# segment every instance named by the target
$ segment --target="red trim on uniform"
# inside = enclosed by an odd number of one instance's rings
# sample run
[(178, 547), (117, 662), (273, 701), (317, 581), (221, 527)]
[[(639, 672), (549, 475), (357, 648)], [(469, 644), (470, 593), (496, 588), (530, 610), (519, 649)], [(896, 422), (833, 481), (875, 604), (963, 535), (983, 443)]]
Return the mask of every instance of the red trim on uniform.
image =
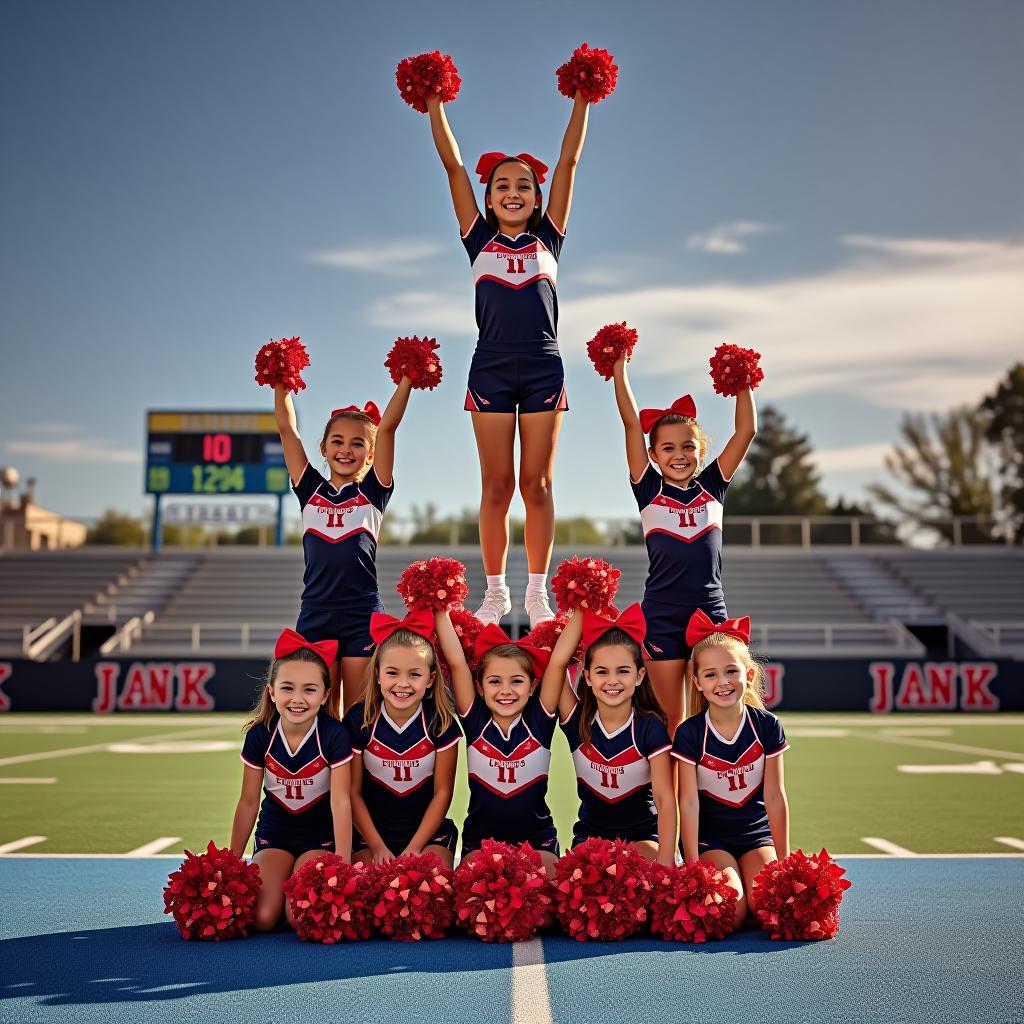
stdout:
[(332, 770), (338, 767), (343, 766), (347, 764), (353, 760), (353, 754), (347, 755), (347, 757), (340, 761), (332, 763), (331, 762), (329, 766)]
[(689, 758), (688, 758), (674, 750), (671, 750), (671, 756), (676, 759), (685, 763), (696, 766), (697, 762)]
[(326, 759), (319, 752), (317, 757), (305, 764), (300, 770), (293, 772), (286, 768), (278, 761), (269, 754), (266, 758), (266, 765), (277, 775), (295, 780), (315, 777), (326, 767), (328, 767)]
[(566, 388), (564, 382), (563, 384), (559, 398), (555, 406), (555, 411), (566, 411), (568, 407)]
[(737, 808), (742, 807), (754, 797), (762, 787), (763, 783), (753, 787), (743, 799), (737, 802), (726, 800), (717, 796), (709, 790), (704, 789), (700, 789), (699, 792), (721, 804), (728, 807)]
[(301, 482), (311, 465), (307, 459), (305, 466), (299, 476), (298, 480), (292, 481), (292, 487), (296, 489)]
[(240, 754), (240, 758), (244, 764), (245, 764), (249, 767), (259, 770), (263, 770), (265, 766), (255, 764), (247, 760), (244, 756)]
[(774, 758), (781, 755), (784, 751), (788, 750), (790, 746), (787, 742), (784, 746), (775, 751), (771, 753), (765, 753), (765, 759)]
[(341, 537), (336, 538), (332, 538), (309, 526), (304, 532), (304, 534), (311, 534), (332, 544), (336, 544), (360, 533), (365, 533), (371, 536), (376, 542), (377, 538), (369, 529), (363, 527), (359, 527)]
[(549, 711), (544, 704), (542, 698), (538, 695), (538, 704), (542, 710), (548, 718), (555, 718), (558, 713), (557, 708), (553, 711)]
[(461, 739), (457, 738), (442, 747), (435, 747), (435, 751), (440, 752), (444, 751), (452, 747), (457, 745)]
[(467, 388), (464, 406), (464, 411), (482, 411), (472, 395), (471, 389)]
[(689, 537), (685, 537), (670, 530), (659, 528), (653, 529), (644, 534), (645, 538), (655, 534), (663, 534), (685, 543), (691, 543), (703, 536), (712, 530), (722, 528), (717, 524), (710, 524), (698, 533)]
[(552, 287), (556, 288), (556, 283), (548, 274), (538, 274), (518, 284), (512, 284), (501, 278), (488, 274), (482, 276), (475, 279), (477, 284), (484, 281), (493, 281), (513, 290), (519, 290), (540, 280), (547, 280)]
[(271, 798), (283, 808), (291, 814), (300, 814), (309, 809), (325, 797), (329, 795), (329, 790), (317, 796), (311, 800), (307, 801), (303, 799), (304, 806), (296, 809), (290, 807), (273, 793), (267, 792), (267, 796)]
[(555, 223), (548, 210), (544, 209), (543, 218), (546, 218), (559, 236), (564, 239), (565, 235), (565, 230), (561, 228)]
[(544, 774), (514, 790), (499, 790), (489, 785), (487, 781), (473, 773), (468, 773), (468, 778), (474, 779), (478, 782), (486, 789), (498, 796), (502, 798), (509, 798), (515, 796), (541, 782), (547, 782), (548, 778), (548, 774)]
[(651, 752), (646, 756), (649, 761), (654, 757), (659, 756), (663, 753), (667, 751), (671, 751), (671, 743)]

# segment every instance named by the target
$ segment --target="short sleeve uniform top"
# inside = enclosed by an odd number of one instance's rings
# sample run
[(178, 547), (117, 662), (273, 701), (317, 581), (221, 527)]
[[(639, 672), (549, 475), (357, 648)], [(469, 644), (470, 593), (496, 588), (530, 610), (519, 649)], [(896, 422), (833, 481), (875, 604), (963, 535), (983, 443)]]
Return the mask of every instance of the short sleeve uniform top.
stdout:
[(348, 484), (336, 491), (325, 477), (308, 464), (293, 488), (301, 506), (305, 568), (302, 601), (304, 605), (341, 608), (364, 605), (370, 599), (378, 599), (378, 587), (375, 562), (376, 549), (385, 510), (394, 490), (394, 484), (384, 488), (372, 466), (361, 481)]
[(556, 291), (557, 267), (564, 237), (545, 212), (534, 234), (523, 232), (514, 239), (497, 231), (479, 214), (462, 239), (472, 265), (475, 287), (475, 308), (479, 337), (479, 348), (507, 352), (557, 352), (557, 331), (558, 309)]
[(666, 483), (654, 465), (649, 463), (639, 480), (631, 483), (640, 514), (650, 566), (645, 588), (645, 599), (673, 605), (699, 605), (709, 601), (721, 600), (723, 596), (721, 575), (722, 557), (721, 534), (724, 496), (729, 486), (715, 458), (685, 489)]

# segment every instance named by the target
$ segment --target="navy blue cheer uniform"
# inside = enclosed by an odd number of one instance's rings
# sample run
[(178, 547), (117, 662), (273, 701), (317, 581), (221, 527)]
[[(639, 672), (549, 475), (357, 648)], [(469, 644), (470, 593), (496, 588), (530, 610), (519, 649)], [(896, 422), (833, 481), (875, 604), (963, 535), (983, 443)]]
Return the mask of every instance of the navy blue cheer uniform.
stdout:
[(479, 338), (470, 368), (465, 410), (524, 413), (567, 410), (563, 366), (557, 342), (558, 305), (556, 291), (557, 265), (564, 237), (545, 212), (534, 234), (523, 232), (514, 239), (495, 230), (479, 214), (462, 239), (472, 265), (475, 287), (475, 309)]
[(310, 849), (335, 851), (334, 832), (330, 801), (331, 775), (333, 770), (352, 761), (352, 751), (348, 733), (341, 722), (324, 714), (318, 714), (309, 730), (293, 753), (282, 731), (280, 719), (276, 718), (270, 729), (257, 722), (246, 734), (241, 754), (243, 764), (264, 771), (264, 794), (255, 831), (254, 853), (270, 848), (284, 850), (296, 857)]
[[(361, 702), (351, 708), (345, 717), (354, 752), (362, 757), (361, 794), (374, 825), (388, 849), (396, 856), (404, 851), (418, 830), (434, 794), (433, 779), (436, 753), (456, 746), (462, 735), (454, 720), (447, 729), (439, 733), (433, 723), (433, 705), (426, 703), (401, 726), (396, 725), (383, 707), (373, 725), (364, 725), (364, 708)], [(458, 835), (454, 822), (445, 818), (436, 835), (423, 845), (441, 845), (455, 852)], [(366, 849), (368, 845), (358, 831), (354, 830), (353, 852)]]
[(372, 465), (361, 481), (349, 483), (338, 490), (308, 463), (299, 480), (292, 486), (302, 509), (303, 545), (305, 562), (304, 587), (296, 630), (308, 641), (338, 640), (340, 656), (368, 657), (375, 647), (368, 629), (371, 613), (384, 611), (378, 588), (375, 563), (376, 548), (385, 510), (394, 490), (394, 483), (385, 488), (379, 481)]
[(489, 838), (515, 844), (528, 842), (536, 849), (558, 854), (557, 834), (546, 800), (551, 745), (557, 721), (556, 713), (545, 710), (537, 692), (529, 700), (522, 714), (515, 719), (506, 736), (500, 731), (482, 697), (476, 696), (469, 710), (459, 715), (467, 743), (468, 777), (470, 796), (468, 812), (463, 829), (462, 857), (479, 848), (483, 839)]
[(707, 712), (689, 718), (677, 728), (671, 755), (682, 762), (696, 766), (699, 806), (698, 845), (700, 852), (714, 849), (723, 850), (738, 859), (751, 849), (773, 845), (763, 793), (766, 758), (780, 756), (788, 747), (781, 723), (769, 712), (747, 706), (741, 726), (732, 741), (727, 741), (714, 727)]
[(577, 704), (562, 725), (572, 752), (580, 801), (579, 818), (574, 827), (573, 847), (591, 837), (632, 841), (658, 840), (657, 814), (651, 781), (650, 760), (671, 750), (671, 742), (665, 725), (655, 716), (631, 714), (627, 722), (613, 733), (606, 733), (598, 713), (594, 715), (589, 743), (583, 742), (580, 730), (581, 705)]
[(638, 481), (630, 481), (640, 514), (650, 564), (642, 607), (647, 629), (643, 647), (645, 659), (653, 661), (687, 659), (692, 651), (685, 641), (686, 627), (694, 611), (700, 607), (715, 623), (728, 618), (721, 580), (723, 501), (730, 482), (724, 478), (716, 458), (685, 489), (666, 483), (655, 466), (650, 462)]

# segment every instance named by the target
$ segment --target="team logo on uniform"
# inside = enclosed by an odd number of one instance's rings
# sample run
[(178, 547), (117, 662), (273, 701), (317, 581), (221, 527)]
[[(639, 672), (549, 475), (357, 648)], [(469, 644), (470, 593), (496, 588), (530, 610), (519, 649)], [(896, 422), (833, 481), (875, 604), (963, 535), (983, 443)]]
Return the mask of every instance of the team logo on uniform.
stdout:
[(473, 261), (473, 275), (477, 284), (487, 279), (515, 289), (521, 288), (540, 279), (547, 279), (554, 287), (557, 274), (557, 261), (551, 252), (537, 239), (522, 248), (514, 248), (501, 243), (495, 238), (490, 241)]
[(360, 492), (354, 497), (339, 503), (334, 502), (317, 492), (304, 507), (302, 514), (304, 532), (313, 534), (331, 543), (336, 543), (360, 532), (367, 532), (376, 539), (379, 533), (384, 514), (373, 505), (365, 495)]
[(756, 739), (734, 762), (712, 756), (705, 751), (697, 765), (698, 788), (716, 801), (734, 807), (741, 806), (757, 793), (763, 781), (765, 753), (760, 740)]
[(608, 759), (590, 743), (583, 743), (573, 753), (578, 778), (597, 796), (608, 802), (616, 802), (650, 783), (650, 762), (633, 744), (626, 749)]
[(431, 740), (425, 737), (404, 752), (395, 751), (374, 737), (363, 752), (364, 769), (382, 786), (398, 796), (405, 796), (417, 789), (432, 778), (435, 764), (435, 748)]
[(509, 753), (505, 753), (489, 742), (481, 735), (468, 748), (468, 774), (494, 793), (504, 797), (515, 795), (538, 781), (547, 777), (551, 751), (530, 734)]
[(723, 516), (723, 505), (702, 489), (690, 502), (683, 502), (660, 493), (640, 512), (645, 537), (653, 533), (665, 533), (685, 542), (692, 542), (712, 529), (721, 529)]

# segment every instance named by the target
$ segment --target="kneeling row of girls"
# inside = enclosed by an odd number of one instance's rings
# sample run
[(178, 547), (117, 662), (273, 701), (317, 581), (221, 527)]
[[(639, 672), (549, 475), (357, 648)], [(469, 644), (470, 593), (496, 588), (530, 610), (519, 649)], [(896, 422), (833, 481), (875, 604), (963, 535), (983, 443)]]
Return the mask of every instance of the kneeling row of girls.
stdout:
[(749, 619), (733, 619), (717, 625), (697, 610), (685, 636), (693, 650), (687, 683), (690, 714), (671, 736), (643, 665), (644, 617), (636, 604), (611, 620), (587, 611), (573, 613), (552, 651), (513, 641), (495, 624), (484, 627), (475, 643), (473, 670), (446, 612), (412, 611), (402, 620), (375, 613), (370, 630), (376, 644), (361, 698), (339, 720), (329, 715), (330, 669), (338, 653), (335, 641), (310, 642), (291, 629), (283, 633), (244, 739), (242, 791), (232, 826), (231, 849), (241, 857), (255, 825), (254, 856), (262, 875), (256, 925), (263, 932), (276, 927), (284, 911), (283, 882), (305, 862), (330, 850), (351, 861), (384, 862), (403, 854), (431, 852), (451, 868), (460, 834), (449, 816), (462, 733), (467, 743), (469, 808), (462, 830), (461, 858), (472, 859), (487, 838), (515, 844), (530, 842), (551, 875), (560, 850), (546, 796), (552, 740), (560, 723), (572, 752), (580, 804), (572, 846), (592, 837), (623, 840), (662, 864), (703, 859), (722, 869), (739, 894), (738, 921), (747, 914), (751, 881), (765, 863), (789, 855), (789, 823), (782, 764), (786, 741), (781, 724), (763, 705), (761, 673), (749, 650)]

